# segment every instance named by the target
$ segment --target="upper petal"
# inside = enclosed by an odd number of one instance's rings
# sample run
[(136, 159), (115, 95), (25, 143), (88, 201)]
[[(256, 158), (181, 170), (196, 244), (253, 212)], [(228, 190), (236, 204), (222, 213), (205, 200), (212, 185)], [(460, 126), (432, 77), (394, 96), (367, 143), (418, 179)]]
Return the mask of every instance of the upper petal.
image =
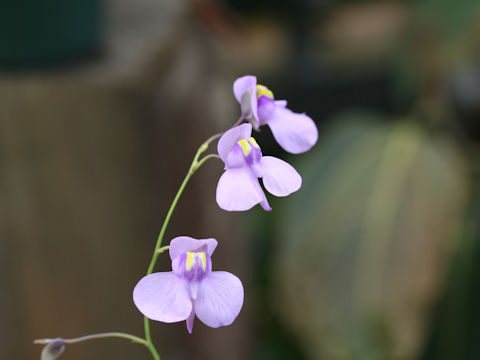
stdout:
[(248, 167), (243, 168), (227, 169), (220, 178), (217, 186), (216, 195), (216, 199), (219, 206), (223, 209), (229, 211), (243, 211), (248, 210), (257, 204), (266, 201), (265, 195), (260, 185), (258, 180), (253, 174)]
[(169, 253), (172, 260), (185, 252), (190, 251), (194, 251), (200, 248), (204, 245), (208, 246), (207, 247), (207, 252), (211, 257), (218, 243), (216, 239), (211, 238), (205, 239), (196, 239), (186, 236), (180, 236), (171, 240), (170, 244)]
[(318, 131), (315, 124), (311, 118), (304, 114), (295, 113), (286, 108), (277, 105), (267, 122), (276, 140), (285, 151), (296, 154), (304, 152), (310, 149), (316, 142), (318, 138)]
[[(242, 115), (249, 116), (245, 113), (248, 109), (256, 120), (258, 119), (257, 112), (257, 106), (256, 89), (257, 81), (256, 77), (251, 75), (247, 75), (239, 78), (234, 82), (233, 89), (234, 94), (237, 100), (241, 104), (242, 110)], [(244, 94), (248, 92), (247, 96)]]
[(228, 272), (220, 271), (215, 271), (201, 282), (197, 299), (195, 301), (195, 309), (196, 315), (202, 322), (211, 327), (217, 327), (229, 325), (233, 322), (239, 313), (242, 307), (244, 298), (244, 292), (242, 283), (236, 276)]
[(274, 195), (279, 197), (286, 196), (296, 191), (300, 188), (302, 182), (302, 178), (292, 166), (283, 160), (270, 156), (266, 156), (261, 158), (261, 164), (263, 171), (263, 183), (267, 191)]
[(218, 153), (221, 159), (226, 163), (227, 161), (227, 157), (230, 151), (237, 142), (242, 139), (247, 139), (251, 136), (252, 128), (251, 124), (247, 123), (244, 123), (229, 130), (225, 132), (219, 140), (217, 147)]
[(136, 306), (141, 313), (150, 319), (168, 323), (176, 322), (186, 320), (192, 311), (192, 302), (189, 296), (187, 282), (177, 276), (172, 272), (160, 272), (148, 275), (142, 278), (135, 287), (133, 293), (133, 299)]
[(251, 75), (248, 75), (237, 78), (234, 82), (233, 87), (233, 91), (236, 98), (238, 102), (241, 102), (241, 99), (243, 95), (246, 91), (251, 90), (256, 93), (256, 85), (257, 81), (256, 76)]

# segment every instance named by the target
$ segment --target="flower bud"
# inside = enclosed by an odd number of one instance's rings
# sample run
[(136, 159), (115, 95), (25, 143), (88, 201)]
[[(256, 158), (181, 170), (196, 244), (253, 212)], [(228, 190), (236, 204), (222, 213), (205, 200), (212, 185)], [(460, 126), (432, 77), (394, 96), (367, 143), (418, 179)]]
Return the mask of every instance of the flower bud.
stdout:
[(41, 360), (54, 360), (58, 358), (64, 351), (65, 349), (65, 345), (62, 339), (52, 339), (52, 341), (47, 344), (43, 349), (41, 355)]

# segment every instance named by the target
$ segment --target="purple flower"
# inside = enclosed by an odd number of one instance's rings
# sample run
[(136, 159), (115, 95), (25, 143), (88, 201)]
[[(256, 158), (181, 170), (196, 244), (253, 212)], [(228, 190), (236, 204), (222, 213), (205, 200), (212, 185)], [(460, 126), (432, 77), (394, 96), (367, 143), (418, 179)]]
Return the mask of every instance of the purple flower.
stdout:
[(252, 124), (246, 123), (228, 130), (220, 139), (218, 143), (218, 154), (225, 164), (225, 171), (219, 180), (216, 192), (216, 199), (219, 206), (223, 209), (229, 211), (241, 211), (248, 210), (258, 203), (265, 210), (270, 212), (271, 208), (261, 187), (258, 178), (263, 178), (263, 184), (267, 191), (276, 196), (282, 197), (291, 194), (299, 189), (302, 181), (301, 177), (291, 165), (277, 158), (269, 156), (263, 156), (260, 148), (252, 136), (251, 138)]
[(217, 245), (217, 241), (213, 239), (196, 239), (184, 236), (173, 238), (170, 244), (169, 252), (172, 263), (172, 271), (153, 273), (142, 278), (137, 284), (133, 292), (133, 300), (140, 312), (150, 319), (163, 322), (170, 323), (186, 320), (187, 329), (190, 334), (193, 328), (194, 319), (196, 315), (204, 324), (213, 328), (230, 325), (238, 315), (243, 305), (244, 293), (241, 281), (231, 273), (222, 271), (212, 271), (211, 256)]
[(234, 94), (241, 107), (242, 113), (242, 117), (250, 121), (256, 130), (261, 126), (267, 124), (270, 128), (276, 140), (284, 150), (294, 154), (302, 153), (310, 149), (316, 142), (318, 138), (318, 131), (316, 126), (312, 119), (305, 114), (294, 113), (286, 107), (287, 103), (284, 99), (275, 101), (273, 94), (267, 87), (257, 84), (257, 78), (249, 75), (238, 78), (234, 83), (233, 88)]

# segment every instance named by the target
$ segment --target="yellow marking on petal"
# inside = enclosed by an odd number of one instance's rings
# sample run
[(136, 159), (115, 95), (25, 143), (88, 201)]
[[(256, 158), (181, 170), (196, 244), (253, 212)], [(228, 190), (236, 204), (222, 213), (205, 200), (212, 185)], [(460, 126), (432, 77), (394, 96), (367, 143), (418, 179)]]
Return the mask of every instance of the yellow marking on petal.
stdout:
[(250, 154), (251, 150), (251, 146), (249, 142), (245, 139), (242, 139), (237, 142), (239, 144), (242, 149), (244, 156), (248, 156)]
[(191, 252), (187, 252), (186, 266), (186, 270), (189, 271), (191, 270), (195, 262), (195, 253)]
[(197, 255), (199, 255), (201, 262), (202, 266), (202, 270), (205, 271), (206, 271), (207, 265), (206, 253), (205, 252), (201, 252)]
[(265, 86), (258, 84), (256, 87), (257, 95), (257, 99), (258, 99), (262, 96), (266, 96), (269, 98), (273, 99), (274, 97), (273, 92), (270, 90)]
[(250, 141), (248, 142), (256, 148), (260, 148), (258, 144), (254, 138), (252, 137), (250, 137), (248, 141)]

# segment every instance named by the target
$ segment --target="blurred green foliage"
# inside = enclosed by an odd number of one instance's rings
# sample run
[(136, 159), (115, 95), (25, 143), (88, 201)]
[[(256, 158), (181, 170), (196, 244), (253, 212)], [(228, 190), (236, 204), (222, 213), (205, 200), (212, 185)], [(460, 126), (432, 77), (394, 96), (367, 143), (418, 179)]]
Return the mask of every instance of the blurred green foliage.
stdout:
[(420, 351), (430, 309), (442, 287), (442, 278), (454, 247), (452, 242), (458, 222), (461, 221), (468, 183), (463, 158), (445, 138), (431, 135), (409, 119), (386, 124), (372, 114), (351, 114), (337, 120), (338, 125), (328, 135), (328, 140), (299, 168), (303, 176), (303, 191), (289, 204), (274, 236), (278, 250), (275, 265), (277, 299), (279, 308), (289, 325), (302, 335), (303, 343), (311, 359), (410, 359)]
[(412, 12), (418, 22), (429, 27), (434, 26), (438, 26), (442, 34), (450, 41), (458, 41), (458, 38), (466, 35), (473, 24), (479, 20), (479, 15), (480, 3), (476, 0), (464, 0), (460, 1), (450, 0), (414, 0), (412, 4)]
[[(289, 158), (303, 176), (303, 187), (297, 194), (272, 205), (275, 219), (266, 220), (269, 215), (254, 219), (257, 233), (259, 288), (266, 293), (259, 322), (277, 340), (261, 336), (259, 342), (277, 344), (279, 349), (295, 349), (297, 358), (329, 360), (414, 360), (479, 359), (480, 309), (477, 304), (480, 299), (480, 178), (479, 168), (480, 64), (480, 1), (415, 0), (391, 2), (392, 8), (379, 1), (335, 1), (318, 8), (319, 2), (304, 2), (290, 13), (295, 18), (300, 10), (308, 14), (309, 25), (292, 30), (292, 41), (299, 39), (304, 48), (292, 55), (295, 65), (278, 75), (278, 79), (288, 78), (289, 85), (284, 85), (287, 99), (301, 98), (302, 106), (321, 126), (319, 145), (311, 153)], [(330, 37), (335, 43), (312, 42), (316, 30), (322, 32), (322, 22), (335, 18), (329, 28), (348, 34)], [(394, 21), (399, 25), (391, 28), (390, 46), (383, 46), (382, 27)], [(355, 31), (364, 28), (371, 37), (351, 38)], [(368, 15), (378, 5), (376, 13), (382, 20)], [(346, 19), (356, 23), (350, 28)], [(347, 38), (350, 44), (338, 44)]]

